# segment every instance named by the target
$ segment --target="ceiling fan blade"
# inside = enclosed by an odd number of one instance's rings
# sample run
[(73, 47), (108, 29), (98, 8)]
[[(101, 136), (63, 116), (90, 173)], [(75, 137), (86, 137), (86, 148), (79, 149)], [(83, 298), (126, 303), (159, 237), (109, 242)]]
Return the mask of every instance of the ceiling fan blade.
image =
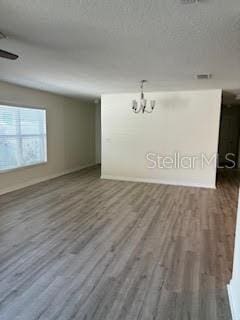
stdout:
[(12, 60), (14, 60), (18, 59), (19, 56), (15, 54), (5, 51), (0, 49), (0, 57)]

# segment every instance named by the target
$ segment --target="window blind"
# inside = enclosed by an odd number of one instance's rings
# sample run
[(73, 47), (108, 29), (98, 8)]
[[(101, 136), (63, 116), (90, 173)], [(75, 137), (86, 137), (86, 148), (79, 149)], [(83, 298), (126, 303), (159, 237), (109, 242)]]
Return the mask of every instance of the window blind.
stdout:
[(10, 106), (0, 105), (0, 172), (16, 168), (23, 167), (35, 164), (42, 163), (47, 161), (46, 125), (46, 111), (42, 109)]

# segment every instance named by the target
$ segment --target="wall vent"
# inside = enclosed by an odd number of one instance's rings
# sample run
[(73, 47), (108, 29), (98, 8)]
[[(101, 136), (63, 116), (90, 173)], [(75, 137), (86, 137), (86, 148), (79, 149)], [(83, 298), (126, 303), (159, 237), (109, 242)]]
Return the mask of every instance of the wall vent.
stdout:
[(198, 74), (197, 77), (197, 79), (202, 80), (208, 80), (212, 78), (212, 74)]
[(199, 0), (180, 0), (181, 4), (193, 4), (198, 3), (201, 1)]

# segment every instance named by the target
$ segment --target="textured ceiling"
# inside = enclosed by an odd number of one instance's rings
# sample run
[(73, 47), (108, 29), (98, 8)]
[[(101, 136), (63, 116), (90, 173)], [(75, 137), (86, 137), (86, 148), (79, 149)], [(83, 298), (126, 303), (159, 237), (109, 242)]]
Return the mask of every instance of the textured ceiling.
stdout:
[[(148, 80), (147, 91), (212, 88), (240, 89), (240, 0), (204, 0), (198, 4), (182, 5), (180, 0), (20, 0), (0, 0), (0, 30), (9, 36), (8, 40), (4, 39), (0, 40), (0, 48), (20, 54), (20, 59), (16, 61), (0, 60), (0, 79), (19, 84), (73, 96), (95, 97), (103, 93), (138, 91), (138, 81), (143, 78)], [(212, 73), (212, 80), (195, 80), (196, 73)]]

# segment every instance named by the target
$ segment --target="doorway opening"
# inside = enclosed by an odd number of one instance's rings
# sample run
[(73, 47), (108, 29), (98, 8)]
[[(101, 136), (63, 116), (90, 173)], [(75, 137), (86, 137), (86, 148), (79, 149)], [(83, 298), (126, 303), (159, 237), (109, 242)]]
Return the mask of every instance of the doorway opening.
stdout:
[(218, 155), (219, 153), (218, 162), (218, 171), (225, 170), (240, 170), (240, 105), (223, 104), (221, 110), (221, 115), (219, 136), (219, 140)]

